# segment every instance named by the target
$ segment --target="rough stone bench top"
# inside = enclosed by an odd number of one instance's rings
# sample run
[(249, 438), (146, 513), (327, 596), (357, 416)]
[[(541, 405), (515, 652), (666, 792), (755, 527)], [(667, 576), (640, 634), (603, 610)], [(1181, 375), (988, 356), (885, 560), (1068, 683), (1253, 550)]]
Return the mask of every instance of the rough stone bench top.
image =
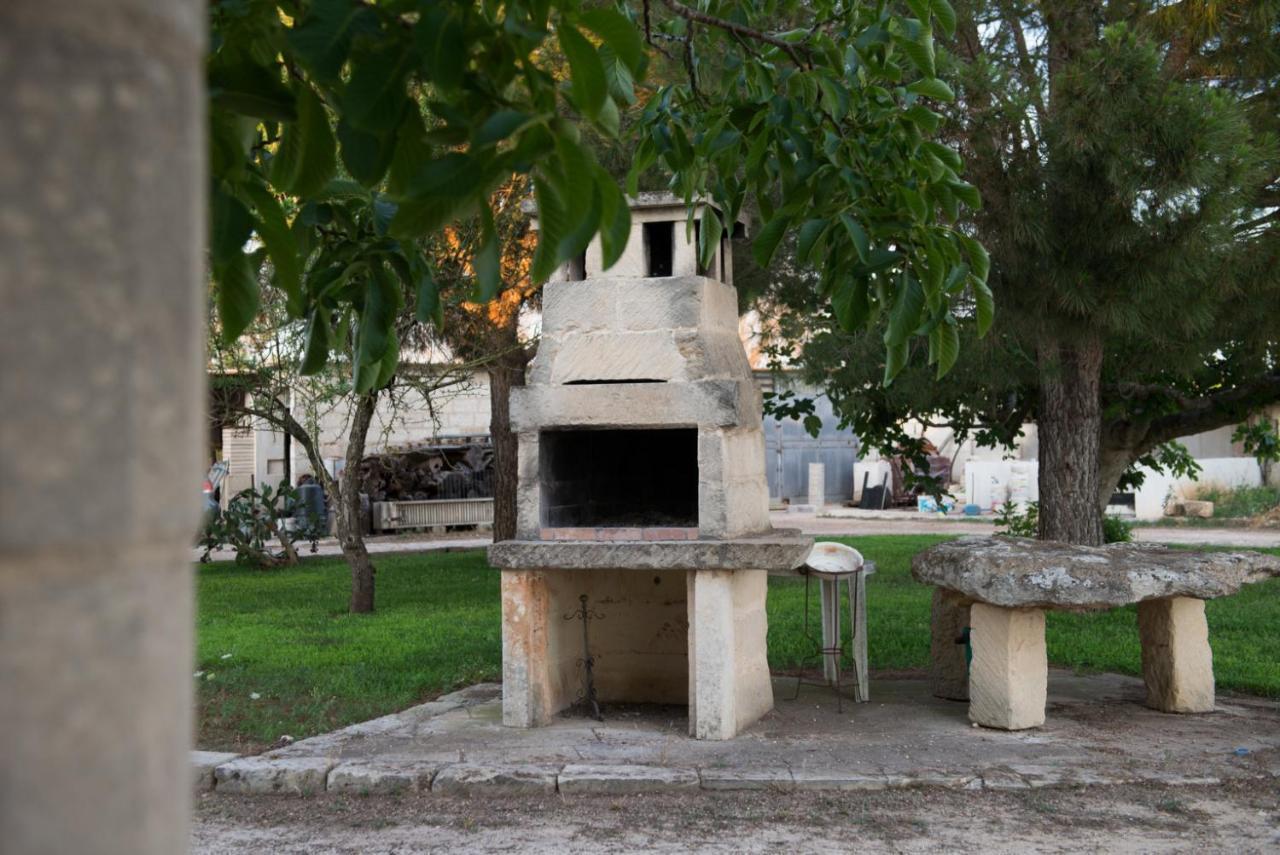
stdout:
[(532, 570), (545, 569), (724, 570), (765, 570), (773, 572), (793, 571), (804, 565), (814, 539), (785, 529), (754, 537), (721, 540), (707, 539), (684, 541), (541, 541), (511, 540), (494, 543), (488, 550), (489, 564), (500, 569)]
[(911, 575), (918, 581), (957, 592), (976, 601), (1009, 608), (1027, 607), (1066, 610), (1107, 609), (1147, 600), (1174, 597), (1209, 599), (1234, 594), (1245, 584), (1280, 575), (1280, 558), (1255, 552), (1197, 552), (1169, 549), (1163, 546), (1129, 543), (1090, 547), (1020, 538), (968, 536), (937, 545), (914, 556)]

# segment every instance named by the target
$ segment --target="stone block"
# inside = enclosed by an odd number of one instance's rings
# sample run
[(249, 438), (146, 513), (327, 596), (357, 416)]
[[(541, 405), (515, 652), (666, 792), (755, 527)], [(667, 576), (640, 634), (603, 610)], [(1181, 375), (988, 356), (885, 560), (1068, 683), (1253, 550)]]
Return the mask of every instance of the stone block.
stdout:
[(550, 685), (548, 641), (548, 623), (561, 617), (550, 613), (547, 581), (543, 573), (533, 570), (504, 570), (501, 574), (503, 669), (503, 724), (516, 727), (534, 727), (546, 724), (557, 711), (554, 688)]
[(533, 795), (555, 793), (559, 766), (528, 765), (502, 765), (454, 764), (442, 768), (436, 775), (432, 784), (432, 791), (442, 795)]
[(691, 735), (699, 739), (729, 739), (773, 708), (772, 684), (766, 657), (767, 618), (765, 612), (767, 573), (761, 570), (694, 571), (688, 574), (689, 628), (689, 725)]
[(688, 383), (594, 384), (517, 387), (512, 390), (510, 400), (512, 426), (519, 433), (557, 427), (602, 428), (681, 427), (732, 427), (760, 417), (758, 410), (752, 410), (740, 392), (754, 386), (751, 380), (713, 379)]
[(238, 754), (231, 752), (218, 752), (193, 750), (190, 754), (194, 786), (199, 791), (211, 790), (214, 785), (214, 769), (218, 766), (222, 765), (238, 758)]
[(930, 672), (931, 689), (934, 696), (946, 699), (962, 701), (969, 699), (969, 678), (965, 644), (958, 641), (969, 625), (969, 600), (956, 593), (943, 588), (934, 588), (931, 613), (931, 649)]
[(701, 278), (674, 278), (644, 279), (619, 282), (617, 296), (619, 328), (630, 331), (669, 330), (697, 327), (701, 316), (704, 294), (712, 281)]
[(1214, 514), (1214, 503), (1211, 501), (1193, 500), (1185, 500), (1181, 503), (1184, 513), (1187, 517), (1208, 518), (1212, 518)]
[(699, 774), (693, 769), (677, 769), (654, 766), (632, 765), (589, 765), (573, 764), (565, 766), (558, 776), (558, 789), (563, 794), (618, 795), (622, 794), (668, 792), (699, 789)]
[(877, 773), (858, 773), (835, 770), (822, 770), (792, 769), (796, 789), (805, 790), (881, 791), (888, 788), (888, 780), (885, 775)]
[(1209, 643), (1204, 601), (1187, 597), (1172, 597), (1138, 603), (1138, 619), (1144, 681), (1146, 685), (1148, 706), (1164, 712), (1199, 713), (1213, 711), (1215, 703), (1215, 690), (1211, 647)]
[(706, 790), (729, 791), (758, 790), (781, 791), (790, 791), (797, 787), (790, 770), (784, 767), (768, 768), (703, 769), (700, 773), (701, 787)]
[(588, 381), (598, 382), (647, 380), (668, 381), (688, 379), (684, 370), (686, 359), (677, 346), (670, 329), (643, 332), (576, 334), (561, 341), (557, 347), (551, 368), (550, 383), (561, 384)]
[(336, 762), (326, 757), (281, 757), (273, 758), (267, 755), (240, 758), (216, 767), (214, 771), (216, 789), (220, 792), (242, 794), (282, 794), (307, 795), (321, 792), (325, 789), (327, 775)]
[(1044, 613), (1038, 609), (1011, 609), (975, 602), (970, 609), (971, 643), (973, 654), (970, 672), (970, 696), (969, 719), (983, 726), (1017, 731), (1044, 724), (1047, 692), (1047, 662)]
[(825, 464), (818, 462), (811, 462), (808, 467), (808, 502), (816, 508), (821, 508), (825, 503), (825, 487), (826, 481)]
[(343, 763), (334, 767), (328, 774), (327, 791), (364, 795), (380, 795), (410, 792), (424, 792), (430, 789), (431, 782), (440, 768), (438, 764), (408, 761), (398, 762), (359, 761)]

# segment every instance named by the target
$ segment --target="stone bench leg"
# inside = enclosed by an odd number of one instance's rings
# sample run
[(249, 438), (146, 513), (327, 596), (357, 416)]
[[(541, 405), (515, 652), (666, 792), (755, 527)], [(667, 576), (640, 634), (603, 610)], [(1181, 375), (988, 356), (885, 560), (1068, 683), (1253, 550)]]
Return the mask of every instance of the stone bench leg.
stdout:
[(766, 651), (767, 619), (765, 608), (767, 589), (767, 572), (759, 570), (715, 571), (688, 572), (689, 656), (689, 731), (697, 739), (729, 739), (773, 708), (772, 686)]
[(1138, 603), (1138, 621), (1141, 644), (1143, 675), (1147, 690), (1147, 706), (1168, 713), (1196, 713), (1211, 712), (1216, 704), (1211, 649), (1209, 644), (1204, 600), (1186, 597), (1172, 597)]
[(931, 644), (930, 677), (933, 696), (951, 700), (964, 701), (969, 700), (969, 677), (964, 644), (957, 641), (969, 625), (970, 601), (955, 592), (941, 588), (934, 588), (931, 615)]
[(970, 609), (971, 642), (973, 655), (970, 673), (970, 695), (969, 718), (979, 725), (1008, 730), (1019, 730), (1044, 724), (1047, 692), (1047, 662), (1044, 612), (1039, 609), (1010, 609), (975, 602)]

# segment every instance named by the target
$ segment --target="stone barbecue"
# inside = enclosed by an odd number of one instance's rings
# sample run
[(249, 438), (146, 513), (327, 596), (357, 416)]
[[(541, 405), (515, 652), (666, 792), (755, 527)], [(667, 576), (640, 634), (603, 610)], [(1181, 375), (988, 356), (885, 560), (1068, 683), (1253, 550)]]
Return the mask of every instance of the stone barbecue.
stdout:
[(737, 299), (727, 236), (708, 268), (700, 268), (684, 204), (669, 194), (643, 194), (632, 202), (633, 230), (621, 260), (603, 277), (598, 239), (581, 258), (566, 264), (543, 290), (542, 337), (524, 387), (512, 390), (510, 419), (519, 437), (518, 539), (493, 544), (489, 561), (502, 572), (504, 724), (520, 727), (539, 726), (586, 696), (582, 608), (590, 612), (588, 637), (594, 690), (600, 703), (688, 704), (690, 733), (698, 738), (729, 739), (773, 707), (765, 645), (767, 573), (798, 569), (812, 540), (770, 529), (760, 399), (738, 332)]

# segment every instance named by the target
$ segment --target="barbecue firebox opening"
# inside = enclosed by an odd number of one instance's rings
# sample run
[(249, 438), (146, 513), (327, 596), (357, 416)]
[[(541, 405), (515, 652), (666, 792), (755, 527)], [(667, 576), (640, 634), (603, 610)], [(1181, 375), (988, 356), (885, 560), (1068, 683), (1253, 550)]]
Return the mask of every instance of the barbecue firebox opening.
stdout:
[(543, 431), (540, 440), (540, 468), (544, 525), (550, 527), (629, 527), (633, 526), (698, 527), (698, 488), (697, 429), (676, 428), (672, 429), (562, 430)]

